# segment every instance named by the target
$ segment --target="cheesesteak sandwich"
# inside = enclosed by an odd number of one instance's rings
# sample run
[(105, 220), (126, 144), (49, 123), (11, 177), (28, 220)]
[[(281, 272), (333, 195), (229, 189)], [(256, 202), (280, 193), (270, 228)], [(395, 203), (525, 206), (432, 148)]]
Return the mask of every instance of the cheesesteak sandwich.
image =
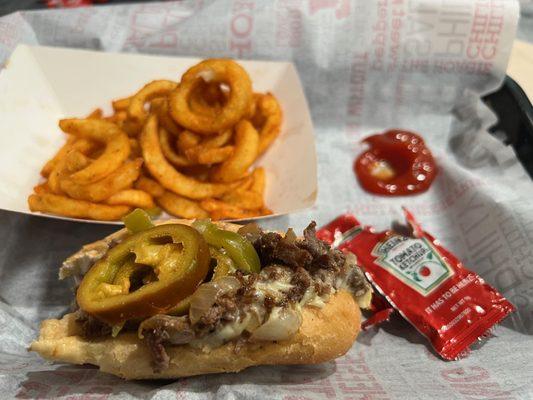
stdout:
[(77, 286), (75, 311), (58, 320), (46, 320), (42, 324), (39, 338), (31, 344), (31, 350), (50, 360), (99, 366), (101, 370), (128, 379), (173, 378), (219, 372), (236, 372), (253, 365), (322, 363), (343, 355), (353, 344), (360, 329), (360, 307), (368, 307), (372, 292), (352, 253), (344, 254), (316, 238), (314, 221), (304, 231), (301, 239), (290, 229), (284, 234), (262, 231), (254, 224), (242, 226), (225, 223), (214, 224), (207, 220), (190, 221), (174, 220), (154, 226), (141, 210), (136, 210), (125, 219), (126, 228), (102, 240), (86, 246), (65, 261), (60, 270), (60, 278), (73, 277)]

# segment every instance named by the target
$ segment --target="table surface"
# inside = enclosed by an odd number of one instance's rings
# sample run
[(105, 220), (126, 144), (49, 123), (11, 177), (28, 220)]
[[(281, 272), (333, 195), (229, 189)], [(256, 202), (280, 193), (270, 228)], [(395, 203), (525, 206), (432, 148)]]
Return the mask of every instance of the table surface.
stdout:
[(530, 73), (533, 68), (533, 44), (519, 40), (515, 40), (512, 51), (507, 70), (508, 75), (512, 78), (519, 84), (526, 94), (531, 102), (533, 103), (533, 75)]

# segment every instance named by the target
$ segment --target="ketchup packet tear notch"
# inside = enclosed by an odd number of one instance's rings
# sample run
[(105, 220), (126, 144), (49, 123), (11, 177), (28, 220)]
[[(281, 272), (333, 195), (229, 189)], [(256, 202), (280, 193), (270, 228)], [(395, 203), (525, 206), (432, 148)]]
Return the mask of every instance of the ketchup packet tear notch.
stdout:
[(372, 228), (362, 226), (354, 215), (348, 214), (342, 215), (318, 231), (317, 236), (328, 243), (337, 245), (340, 250), (353, 252), (375, 289), (409, 322), (422, 334), (427, 337), (437, 352), (446, 360), (454, 360), (468, 353), (469, 348), (474, 342), (488, 337), (492, 327), (516, 309), (513, 305), (475, 273), (465, 268), (455, 255), (445, 248), (431, 235), (423, 230), (410, 212), (404, 208), (406, 220), (413, 232), (412, 237), (401, 235), (391, 230), (375, 233)]

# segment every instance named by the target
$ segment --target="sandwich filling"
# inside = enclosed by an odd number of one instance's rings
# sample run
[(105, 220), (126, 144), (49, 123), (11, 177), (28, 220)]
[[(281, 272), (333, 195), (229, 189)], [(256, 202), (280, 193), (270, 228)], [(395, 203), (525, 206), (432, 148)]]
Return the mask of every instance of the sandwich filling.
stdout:
[[(90, 339), (116, 334), (121, 330), (137, 330), (139, 336), (148, 347), (152, 356), (154, 371), (160, 371), (168, 366), (169, 360), (166, 350), (167, 346), (189, 345), (207, 352), (230, 341), (235, 343), (235, 351), (239, 351), (244, 343), (255, 343), (263, 341), (282, 341), (288, 339), (297, 332), (302, 322), (302, 308), (307, 306), (321, 308), (326, 304), (331, 296), (341, 289), (353, 294), (361, 307), (368, 307), (371, 296), (371, 289), (353, 254), (334, 249), (316, 237), (315, 226), (314, 221), (304, 230), (303, 238), (298, 238), (290, 228), (284, 236), (274, 232), (264, 232), (252, 224), (243, 227), (237, 232), (253, 246), (260, 262), (260, 271), (244, 271), (232, 263), (222, 276), (217, 276), (216, 268), (211, 273), (186, 301), (175, 309), (140, 320), (129, 320), (119, 326), (111, 326), (80, 310), (78, 320), (83, 328), (84, 336)], [(108, 242), (101, 243), (97, 252), (92, 246), (90, 256), (79, 253), (68, 260), (64, 265), (61, 272), (62, 276), (79, 276), (84, 274), (93, 264), (104, 256), (106, 251), (123, 239), (115, 237)], [(231, 256), (222, 248), (218, 248), (212, 259)]]

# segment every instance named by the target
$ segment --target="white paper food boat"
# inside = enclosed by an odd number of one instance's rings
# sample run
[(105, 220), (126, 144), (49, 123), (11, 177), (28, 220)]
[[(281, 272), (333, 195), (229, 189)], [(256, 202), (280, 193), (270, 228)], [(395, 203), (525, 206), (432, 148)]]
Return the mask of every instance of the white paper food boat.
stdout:
[[(117, 54), (59, 48), (19, 45), (0, 74), (0, 209), (36, 215), (46, 215), (30, 212), (27, 203), (27, 198), (33, 187), (41, 181), (39, 172), (46, 161), (52, 157), (65, 141), (65, 136), (58, 127), (58, 120), (67, 117), (83, 117), (99, 106), (107, 113), (111, 112), (110, 100), (131, 95), (149, 81), (156, 79), (179, 80), (183, 72), (200, 60), (196, 58), (162, 57), (133, 54)], [(317, 190), (316, 156), (312, 123), (309, 110), (297, 71), (291, 63), (284, 62), (251, 61), (237, 60), (251, 75), (255, 92), (272, 92), (279, 100), (283, 109), (284, 120), (280, 136), (256, 165), (265, 167), (267, 178), (265, 203), (277, 215), (287, 214), (312, 206), (316, 200)], [(47, 215), (47, 217), (88, 222), (112, 223), (116, 222), (83, 220)]]

